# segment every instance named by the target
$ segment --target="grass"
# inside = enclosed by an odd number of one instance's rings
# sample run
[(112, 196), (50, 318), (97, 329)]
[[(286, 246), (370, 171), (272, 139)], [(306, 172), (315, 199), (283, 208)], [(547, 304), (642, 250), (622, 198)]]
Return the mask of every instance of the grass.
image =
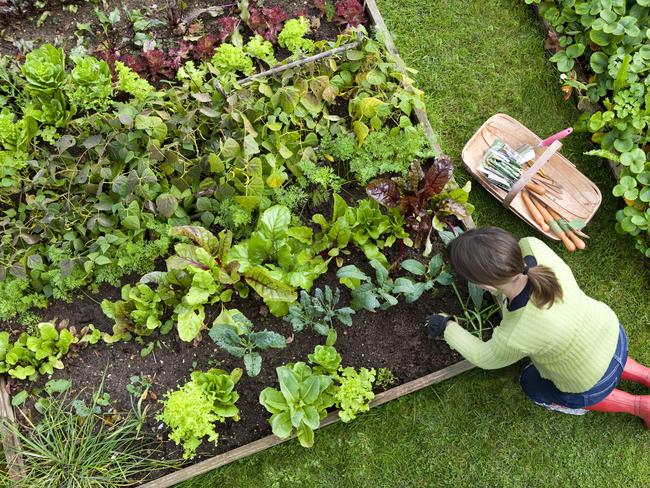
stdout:
[[(348, 425), (334, 425), (318, 432), (314, 449), (306, 450), (293, 441), (199, 477), (181, 486), (188, 488), (219, 486), (256, 487), (414, 487), (418, 486), (527, 487), (569, 486), (582, 487), (646, 487), (650, 478), (650, 432), (644, 431), (636, 417), (614, 414), (590, 414), (583, 417), (565, 416), (536, 407), (521, 394), (517, 381), (520, 366), (492, 372), (476, 370), (377, 408)], [(577, 117), (573, 101), (563, 102), (555, 73), (543, 49), (543, 37), (531, 8), (518, 0), (402, 0), (398, 2), (380, 0), (380, 8), (406, 63), (420, 71), (416, 78), (426, 94), (429, 115), (444, 150), (460, 164), (460, 150), (481, 123), (496, 112), (509, 113), (543, 137), (573, 124)], [(601, 160), (581, 155), (588, 147), (588, 136), (576, 133), (566, 140), (563, 153), (600, 187), (605, 201), (587, 230), (592, 237), (585, 251), (569, 255), (558, 245), (552, 246), (569, 264), (586, 293), (611, 305), (625, 325), (630, 339), (630, 354), (650, 364), (650, 301), (647, 294), (650, 270), (627, 237), (614, 234), (614, 214), (620, 202), (610, 194), (614, 182)], [(499, 225), (522, 237), (535, 232), (507, 211), (477, 185), (472, 193), (477, 225)], [(459, 168), (456, 175), (461, 182), (469, 177)]]

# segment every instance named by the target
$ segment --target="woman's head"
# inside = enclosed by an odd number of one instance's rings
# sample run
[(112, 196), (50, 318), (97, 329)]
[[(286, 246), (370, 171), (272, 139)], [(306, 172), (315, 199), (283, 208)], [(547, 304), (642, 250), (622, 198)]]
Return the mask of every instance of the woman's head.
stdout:
[[(451, 242), (449, 249), (449, 255), (452, 266), (458, 275), (467, 280), (482, 286), (492, 288), (497, 288), (510, 282), (525, 271), (525, 265), (523, 256), (517, 240), (513, 235), (502, 229), (495, 227), (484, 227), (482, 228), (469, 230)], [(556, 277), (552, 270), (545, 266), (536, 266), (528, 270), (528, 280), (532, 287), (531, 298), (534, 304), (540, 308), (551, 305), (557, 300), (562, 300), (562, 290)]]

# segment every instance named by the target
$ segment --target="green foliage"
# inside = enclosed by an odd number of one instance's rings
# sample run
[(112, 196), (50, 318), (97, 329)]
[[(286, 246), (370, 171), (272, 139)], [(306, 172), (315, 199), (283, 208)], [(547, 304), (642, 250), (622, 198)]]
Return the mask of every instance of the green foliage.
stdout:
[[(3, 426), (20, 440), (23, 469), (20, 485), (37, 488), (60, 487), (85, 487), (98, 486), (113, 488), (144, 483), (150, 474), (162, 469), (177, 468), (178, 462), (156, 460), (159, 444), (154, 435), (142, 433), (146, 412), (112, 412), (108, 423), (101, 413), (106, 393), (102, 394), (101, 388), (93, 393), (92, 402), (88, 406), (80, 397), (52, 396), (67, 390), (71, 383), (65, 379), (47, 382), (45, 389), (49, 396), (37, 399), (36, 407), (39, 413), (38, 422), (24, 415), (18, 424), (9, 422)], [(14, 480), (8, 479), (8, 473), (0, 470), (0, 485), (5, 486), (17, 486)]]
[(451, 274), (444, 270), (442, 257), (438, 253), (432, 257), (427, 266), (419, 261), (411, 259), (407, 259), (401, 263), (401, 268), (416, 276), (416, 281), (406, 277), (400, 277), (395, 280), (395, 286), (392, 292), (401, 294), (404, 296), (406, 303), (412, 303), (419, 299), (424, 292), (432, 289), (436, 283), (445, 286), (452, 284), (453, 278)]
[[(237, 79), (236, 73), (241, 72), (248, 76), (253, 73), (253, 64), (252, 60), (242, 48), (228, 43), (222, 43), (216, 50), (211, 60), (212, 64), (216, 67), (219, 73), (219, 81), (225, 86), (230, 87)], [(256, 49), (254, 44), (253, 49)]]
[(619, 181), (613, 190), (613, 195), (623, 197), (628, 207), (617, 212), (616, 232), (629, 234), (635, 237), (636, 246), (646, 257), (650, 257), (650, 166), (646, 154), (648, 139), (647, 68), (650, 58), (650, 45), (647, 34), (650, 23), (646, 2), (593, 2), (560, 0), (554, 1), (540, 1), (540, 11), (560, 35), (560, 50), (550, 59), (558, 65), (559, 71), (566, 73), (571, 71), (577, 59), (583, 57), (593, 73), (587, 84), (573, 82), (570, 78), (564, 83), (567, 87), (578, 89), (580, 99), (601, 103), (599, 109), (586, 111), (581, 117), (580, 127), (593, 133), (592, 140), (602, 148), (589, 153), (618, 161), (623, 166)]
[(348, 265), (341, 268), (337, 271), (337, 276), (341, 283), (352, 289), (352, 299), (350, 306), (355, 310), (364, 309), (375, 313), (378, 309), (385, 310), (399, 303), (396, 295), (399, 292), (395, 290), (396, 284), (394, 280), (390, 278), (388, 269), (376, 260), (372, 260), (369, 265), (375, 270), (376, 284), (372, 282), (372, 278), (367, 275), (354, 265)]
[(161, 318), (163, 313), (162, 301), (160, 296), (146, 284), (139, 283), (133, 286), (128, 284), (121, 289), (121, 300), (114, 302), (104, 299), (101, 304), (102, 310), (107, 316), (115, 321), (113, 332), (115, 338), (129, 339), (133, 333), (138, 336), (147, 336), (162, 326)]
[(324, 374), (336, 378), (343, 358), (341, 356), (332, 345), (317, 345), (315, 348), (314, 353), (308, 355), (309, 362), (314, 365), (314, 371), (320, 374)]
[(215, 320), (209, 334), (211, 338), (220, 348), (237, 357), (243, 357), (247, 375), (252, 376), (257, 376), (261, 370), (262, 362), (261, 356), (257, 350), (265, 350), (271, 348), (281, 349), (287, 347), (286, 339), (281, 335), (275, 332), (267, 330), (259, 331), (253, 331), (253, 324), (237, 309), (223, 310)]
[(369, 402), (373, 400), (375, 395), (372, 391), (373, 384), (375, 381), (375, 369), (370, 369), (362, 368), (358, 371), (351, 367), (341, 368), (339, 379), (340, 384), (337, 390), (335, 397), (336, 402), (339, 409), (339, 416), (343, 422), (349, 422), (355, 419), (358, 414), (370, 410)]
[(397, 382), (397, 379), (389, 368), (378, 368), (376, 372), (376, 376), (375, 385), (380, 388), (386, 389), (393, 385)]
[(39, 48), (27, 54), (24, 63), (21, 68), (27, 83), (26, 88), (31, 94), (39, 96), (51, 96), (57, 93), (63, 85), (65, 80), (65, 55), (62, 49), (53, 46), (49, 44), (44, 44)]
[(330, 287), (326, 285), (324, 291), (319, 288), (314, 289), (312, 296), (303, 290), (300, 295), (300, 300), (290, 305), (288, 315), (283, 318), (292, 325), (294, 332), (300, 332), (307, 328), (311, 328), (319, 334), (327, 336), (329, 332), (333, 327), (334, 319), (349, 327), (352, 325), (352, 315), (356, 312), (349, 307), (336, 307), (340, 299), (340, 291), (337, 287), (334, 292)]
[(110, 104), (113, 93), (111, 75), (108, 65), (105, 61), (89, 56), (82, 56), (73, 58), (75, 65), (70, 74), (70, 85), (69, 97), (72, 104), (84, 110), (106, 110)]
[(396, 209), (391, 209), (385, 215), (376, 201), (368, 199), (360, 200), (356, 207), (351, 207), (338, 195), (334, 193), (334, 204), (331, 218), (329, 221), (321, 214), (312, 215), (312, 221), (320, 226), (320, 232), (316, 235), (314, 251), (319, 252), (328, 251), (329, 256), (336, 257), (351, 242), (363, 251), (368, 260), (375, 260), (381, 263), (384, 267), (388, 267), (388, 262), (382, 252), (383, 249), (391, 247), (398, 239), (403, 241), (408, 247), (412, 245), (409, 235), (404, 229), (404, 220)]
[(333, 380), (328, 376), (314, 373), (311, 368), (302, 361), (290, 366), (281, 366), (276, 369), (280, 386), (280, 390), (270, 387), (265, 388), (260, 394), (260, 402), (272, 415), (269, 422), (275, 435), (281, 438), (288, 438), (295, 429), (300, 444), (304, 447), (312, 447), (314, 442), (314, 430), (319, 427), (321, 421), (327, 414), (327, 409), (334, 404), (334, 399), (327, 391)]
[(116, 60), (115, 65), (115, 69), (118, 76), (118, 85), (120, 90), (129, 94), (139, 100), (143, 100), (155, 92), (154, 87), (132, 70), (121, 62)]
[(62, 358), (68, 354), (71, 345), (79, 342), (79, 337), (75, 336), (74, 331), (67, 328), (58, 329), (53, 323), (46, 322), (37, 324), (35, 336), (26, 332), (22, 333), (14, 343), (10, 342), (9, 332), (0, 332), (0, 373), (7, 373), (15, 379), (35, 381), (39, 375), (52, 375), (55, 369), (63, 369)]
[(303, 37), (309, 32), (310, 26), (309, 21), (303, 17), (295, 19), (291, 19), (286, 22), (282, 30), (278, 36), (278, 43), (280, 47), (283, 47), (290, 51), (293, 56), (299, 56), (303, 54), (308, 54), (313, 53), (315, 46), (313, 41)]
[(261, 35), (254, 35), (245, 46), (245, 52), (251, 56), (259, 59), (265, 62), (270, 68), (277, 64), (272, 43), (265, 40)]
[(182, 445), (184, 451), (183, 458), (190, 459), (194, 457), (197, 449), (205, 438), (216, 445), (218, 440), (218, 434), (215, 429), (217, 422), (224, 423), (228, 417), (235, 421), (239, 421), (239, 411), (235, 404), (239, 397), (235, 387), (241, 376), (241, 369), (235, 369), (229, 374), (225, 371), (218, 369), (212, 369), (206, 372), (194, 371), (191, 376), (191, 380), (178, 389), (166, 393), (162, 411), (156, 418), (166, 424), (172, 431), (169, 438), (178, 445)]
[(228, 262), (236, 262), (247, 283), (263, 298), (274, 314), (285, 315), (287, 303), (295, 301), (297, 297), (294, 288), (310, 289), (315, 278), (327, 271), (328, 261), (319, 256), (314, 256), (311, 246), (312, 242), (312, 229), (304, 226), (296, 227), (290, 225), (291, 217), (289, 209), (276, 205), (264, 211), (260, 217), (256, 229), (249, 238), (232, 247), (227, 256)]
[(340, 133), (334, 138), (324, 137), (321, 149), (325, 154), (329, 155), (336, 161), (347, 165), (352, 176), (362, 185), (366, 185), (369, 181), (378, 176), (389, 173), (406, 176), (408, 172), (411, 162), (415, 158), (431, 158), (434, 154), (423, 131), (420, 127), (408, 127), (403, 128), (398, 127), (391, 129), (384, 128), (368, 134), (362, 145), (357, 144), (355, 135), (347, 133)]

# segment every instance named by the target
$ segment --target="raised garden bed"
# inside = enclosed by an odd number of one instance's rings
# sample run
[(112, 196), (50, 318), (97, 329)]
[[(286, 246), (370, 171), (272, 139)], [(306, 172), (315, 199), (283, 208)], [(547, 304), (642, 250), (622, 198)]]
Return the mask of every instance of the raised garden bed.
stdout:
[[(336, 347), (346, 366), (390, 369), (396, 378), (395, 386), (377, 394), (371, 405), (375, 406), (460, 373), (472, 367), (440, 341), (432, 341), (427, 337), (422, 325), (425, 316), (433, 311), (462, 312), (452, 288), (439, 286), (413, 304), (401, 303), (378, 314), (362, 311), (355, 313), (353, 327), (339, 327)], [(228, 371), (243, 366), (241, 358), (234, 358), (218, 348), (204, 332), (193, 342), (182, 341), (173, 329), (169, 335), (155, 337), (157, 343), (150, 354), (141, 357), (143, 346), (135, 342), (122, 342), (109, 346), (101, 344), (86, 347), (64, 359), (65, 369), (56, 372), (53, 378), (71, 378), (74, 391), (89, 394), (103, 379), (104, 391), (110, 394), (111, 404), (119, 410), (128, 409), (131, 401), (126, 388), (132, 375), (147, 376), (153, 380), (147, 401), (153, 410), (160, 409), (156, 400), (188, 379), (190, 371), (218, 367)], [(263, 366), (260, 375), (253, 377), (243, 376), (236, 387), (241, 397), (237, 403), (242, 420), (219, 425), (219, 443), (217, 447), (204, 443), (198, 451), (197, 464), (150, 482), (143, 486), (158, 487), (169, 486), (283, 441), (271, 434), (267, 413), (257, 400), (263, 387), (278, 385), (274, 367), (297, 361), (305, 361), (316, 345), (324, 343), (324, 337), (312, 332), (293, 333), (288, 323), (271, 315), (262, 301), (252, 296), (246, 299), (234, 297), (228, 308), (242, 311), (257, 329), (268, 328), (289, 338), (287, 348), (262, 352)], [(101, 332), (110, 332), (113, 322), (102, 311), (99, 303), (102, 299), (117, 300), (120, 294), (119, 288), (103, 285), (96, 295), (85, 293), (71, 303), (52, 301), (47, 309), (39, 314), (43, 320), (52, 321), (64, 319), (79, 329), (91, 323)], [(390, 52), (397, 56), (397, 52), (373, 0), (365, 2), (365, 12)], [(163, 443), (162, 456), (167, 459), (180, 457), (181, 449), (169, 441), (151, 414), (144, 428), (158, 434)], [(334, 264), (329, 271), (315, 281), (314, 287), (332, 286), (342, 288), (342, 303), (350, 303), (350, 292), (338, 284)], [(397, 244), (384, 252), (390, 262), (408, 258), (427, 262), (417, 252)], [(424, 110), (417, 108), (413, 111), (413, 121), (422, 127), (433, 149), (440, 153)], [(352, 250), (345, 262), (368, 272), (367, 258), (360, 251)], [(301, 215), (306, 222), (317, 211), (329, 217), (332, 206), (330, 202), (318, 207), (305, 207)], [(205, 323), (209, 325), (219, 315), (220, 305), (205, 307)], [(360, 194), (358, 189), (350, 188), (341, 192), (352, 205)], [(324, 21), (316, 35), (329, 36), (336, 30)], [(7, 397), (0, 404), (0, 415), (12, 417)], [(20, 471), (20, 459), (9, 456), (9, 465), (15, 475)], [(8, 389), (15, 393), (26, 387), (24, 383), (10, 380)], [(6, 322), (0, 326), (1, 330), (17, 330), (21, 326), (16, 322)], [(122, 280), (122, 284), (138, 282), (141, 274), (133, 274)], [(320, 423), (326, 425), (339, 419), (335, 411)], [(5, 453), (13, 452), (12, 440), (5, 437)], [(470, 217), (461, 219), (465, 229), (474, 226)], [(442, 251), (443, 245), (435, 241), (433, 253)], [(43, 386), (46, 378), (42, 378), (29, 388)], [(30, 399), (26, 404), (28, 412), (32, 404)], [(287, 10), (299, 8), (290, 4)], [(159, 263), (158, 269), (164, 269), (164, 263)], [(398, 57), (398, 66), (404, 67)]]

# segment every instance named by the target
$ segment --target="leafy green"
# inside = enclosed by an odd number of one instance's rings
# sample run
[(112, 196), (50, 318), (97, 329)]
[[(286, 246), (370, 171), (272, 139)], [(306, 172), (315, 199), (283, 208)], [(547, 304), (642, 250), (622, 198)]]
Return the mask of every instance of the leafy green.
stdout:
[(236, 309), (224, 309), (215, 320), (209, 334), (210, 338), (222, 349), (237, 357), (243, 357), (247, 375), (252, 376), (257, 376), (261, 370), (262, 362), (261, 355), (256, 351), (272, 348), (280, 349), (287, 347), (286, 339), (281, 335), (270, 330), (253, 331), (253, 325), (247, 317)]
[(327, 414), (326, 410), (334, 404), (334, 399), (327, 391), (332, 382), (330, 377), (314, 373), (311, 368), (303, 362), (298, 362), (291, 366), (283, 366), (276, 368), (280, 390), (270, 387), (265, 388), (260, 394), (260, 402), (272, 415), (269, 420), (274, 434), (281, 438), (288, 438), (295, 429), (300, 444), (304, 447), (312, 447), (314, 442), (314, 430), (319, 427), (321, 421)]
[(118, 85), (120, 90), (125, 92), (140, 100), (144, 100), (155, 92), (154, 87), (132, 70), (121, 62), (116, 60), (115, 67), (118, 77)]
[(335, 396), (336, 403), (339, 409), (339, 416), (343, 422), (349, 422), (355, 419), (359, 413), (368, 411), (370, 407), (370, 403), (374, 398), (374, 394), (372, 390), (375, 379), (375, 369), (370, 369), (362, 368), (358, 371), (351, 367), (342, 368), (338, 380), (340, 384)]
[(310, 28), (309, 22), (305, 17), (300, 17), (296, 19), (291, 19), (286, 22), (283, 29), (278, 36), (278, 45), (287, 49), (295, 56), (306, 54), (313, 53), (315, 46), (314, 41), (304, 38), (304, 35), (308, 33)]
[(317, 287), (311, 296), (303, 290), (300, 295), (300, 300), (290, 305), (288, 315), (283, 319), (291, 324), (295, 332), (300, 332), (307, 327), (311, 328), (319, 334), (327, 336), (332, 327), (335, 319), (344, 325), (350, 327), (352, 324), (352, 316), (355, 312), (351, 307), (336, 307), (340, 299), (340, 291), (337, 287), (334, 292), (330, 287), (326, 285), (324, 291)]
[(70, 74), (70, 81), (71, 87), (69, 93), (70, 102), (74, 105), (86, 110), (106, 110), (110, 104), (113, 93), (111, 75), (108, 65), (105, 61), (89, 56), (81, 56), (73, 58), (75, 65)]
[(263, 61), (271, 68), (277, 64), (272, 43), (268, 41), (264, 40), (264, 38), (258, 34), (252, 37), (245, 46), (245, 52), (250, 55)]
[(235, 421), (239, 420), (238, 409), (235, 404), (239, 397), (234, 387), (241, 377), (242, 369), (235, 369), (229, 374), (225, 371), (218, 369), (212, 369), (206, 372), (194, 371), (191, 376), (192, 379), (176, 390), (166, 393), (162, 411), (156, 418), (166, 424), (171, 430), (169, 437), (173, 442), (183, 447), (183, 459), (190, 459), (194, 457), (197, 449), (205, 438), (216, 445), (218, 440), (218, 434), (215, 429), (216, 422), (224, 423), (228, 417)]
[(55, 47), (49, 44), (45, 44), (26, 55), (24, 63), (21, 68), (27, 82), (26, 89), (33, 95), (42, 95), (49, 96), (54, 94), (63, 86), (65, 79), (65, 56), (63, 49)]

